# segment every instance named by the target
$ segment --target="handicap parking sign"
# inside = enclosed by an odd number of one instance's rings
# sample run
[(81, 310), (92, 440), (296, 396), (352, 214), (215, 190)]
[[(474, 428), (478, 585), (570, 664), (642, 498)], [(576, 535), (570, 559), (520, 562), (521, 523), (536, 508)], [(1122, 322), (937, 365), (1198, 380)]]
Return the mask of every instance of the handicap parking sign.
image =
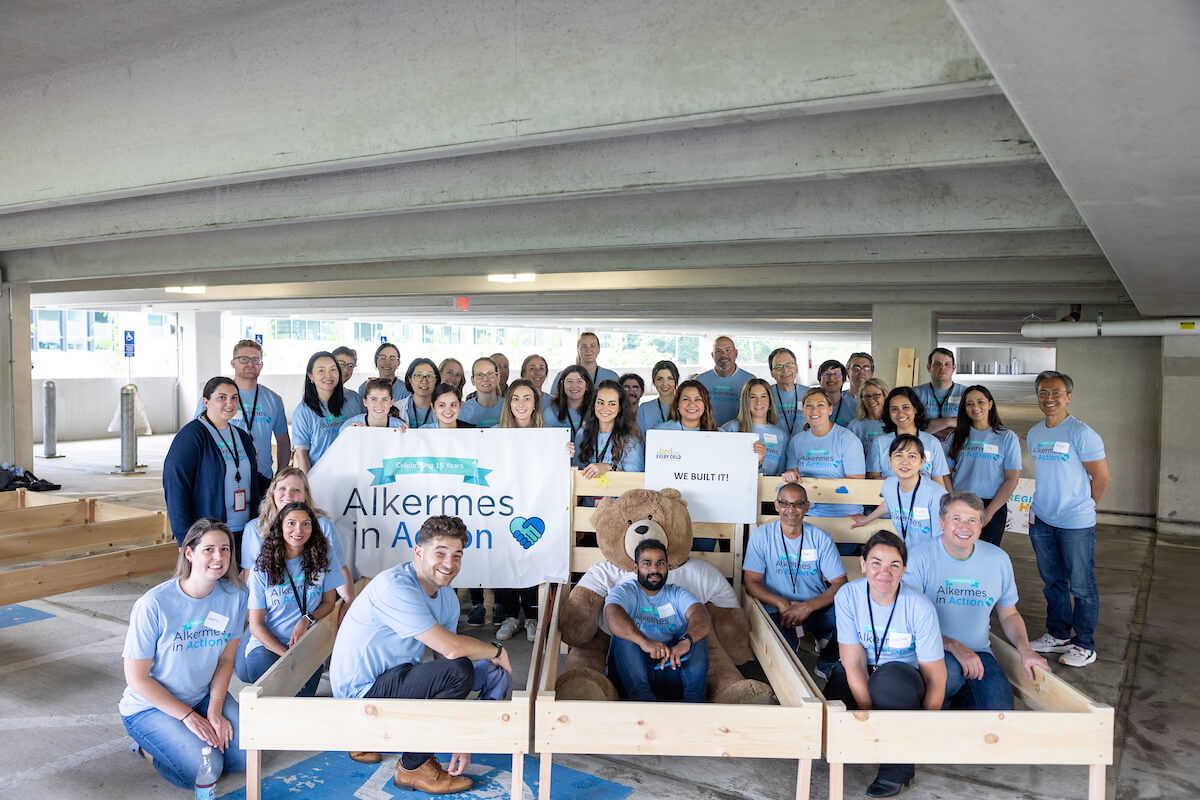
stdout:
[(128, 358), (134, 357), (135, 351), (135, 332), (132, 330), (124, 330), (124, 356)]

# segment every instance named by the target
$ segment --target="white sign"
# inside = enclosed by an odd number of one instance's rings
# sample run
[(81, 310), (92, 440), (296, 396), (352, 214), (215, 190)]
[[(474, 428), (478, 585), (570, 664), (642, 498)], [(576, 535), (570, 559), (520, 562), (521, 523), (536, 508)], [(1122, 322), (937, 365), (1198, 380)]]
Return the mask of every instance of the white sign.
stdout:
[(758, 461), (752, 447), (759, 437), (752, 433), (702, 432), (652, 430), (647, 433), (645, 452), (645, 488), (655, 490), (674, 488), (679, 490), (687, 502), (690, 516), (694, 521), (724, 523), (754, 523), (756, 516)]
[(1028, 534), (1030, 509), (1035, 485), (1035, 480), (1031, 478), (1021, 478), (1007, 503), (1008, 514), (1005, 527), (1005, 532)]
[(565, 582), (569, 579), (570, 471), (566, 429), (514, 430), (485, 429), (407, 430), (354, 427), (343, 431), (308, 475), (316, 505), (330, 515), (341, 536), (348, 565), (355, 576), (372, 575), (410, 559), (420, 526), (428, 517), (442, 514), (461, 517), (472, 539), (464, 551), (461, 571), (452, 584), (456, 587), (524, 588), (543, 582)]

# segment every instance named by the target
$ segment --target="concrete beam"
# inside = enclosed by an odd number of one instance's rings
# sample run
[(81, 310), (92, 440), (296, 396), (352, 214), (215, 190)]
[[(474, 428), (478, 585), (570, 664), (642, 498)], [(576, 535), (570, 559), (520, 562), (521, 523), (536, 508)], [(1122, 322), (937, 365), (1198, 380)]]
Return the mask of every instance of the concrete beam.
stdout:
[(31, 322), (30, 288), (27, 283), (5, 283), (0, 286), (0, 304), (6, 311), (4, 323), (0, 325), (0, 417), (0, 460), (34, 469), (33, 444)]
[[(923, 371), (926, 356), (937, 344), (937, 306), (925, 304), (909, 304), (890, 302), (876, 303), (872, 308), (871, 352), (875, 362), (875, 376), (880, 378), (891, 388), (903, 385), (916, 385), (928, 378)], [(902, 380), (897, 377), (898, 363), (898, 351), (902, 348), (913, 348), (917, 365), (917, 374), (915, 380)]]

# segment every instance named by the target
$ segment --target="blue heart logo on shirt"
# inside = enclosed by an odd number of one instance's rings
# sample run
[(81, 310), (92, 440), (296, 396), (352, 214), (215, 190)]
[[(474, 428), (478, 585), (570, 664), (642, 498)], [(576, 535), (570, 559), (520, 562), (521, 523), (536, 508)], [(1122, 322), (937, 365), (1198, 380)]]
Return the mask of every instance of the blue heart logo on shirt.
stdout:
[(545, 534), (545, 522), (538, 517), (527, 518), (523, 517), (514, 517), (509, 524), (510, 532), (518, 543), (526, 550), (536, 543)]

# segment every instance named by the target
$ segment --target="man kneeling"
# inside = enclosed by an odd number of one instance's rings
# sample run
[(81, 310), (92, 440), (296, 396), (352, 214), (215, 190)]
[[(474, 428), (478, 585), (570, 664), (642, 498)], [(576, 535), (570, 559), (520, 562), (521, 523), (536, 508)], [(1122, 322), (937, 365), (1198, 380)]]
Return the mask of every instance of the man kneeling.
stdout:
[[(507, 653), (500, 644), (489, 644), (455, 633), (460, 611), (456, 593), (448, 586), (461, 568), (463, 550), (469, 540), (465, 525), (458, 517), (438, 516), (428, 518), (419, 530), (411, 561), (378, 573), (352, 605), (340, 627), (333, 651), (330, 676), (335, 697), (361, 698), (464, 699), (476, 687), (488, 698), (501, 698), (511, 686), (511, 667)], [(454, 753), (446, 771), (431, 753), (401, 753), (393, 781), (398, 788), (411, 787), (430, 794), (450, 794), (471, 788), (472, 780), (462, 774), (470, 762), (470, 753)], [(378, 753), (351, 753), (353, 759), (369, 763), (381, 761)], [(426, 647), (442, 657), (423, 664)]]
[(634, 552), (637, 579), (624, 582), (609, 592), (603, 613), (613, 636), (609, 652), (609, 676), (622, 694), (635, 701), (678, 700), (701, 703), (705, 701), (709, 658), (705, 639), (711, 627), (711, 619), (705, 607), (687, 590), (675, 584), (667, 584), (668, 565), (666, 548), (658, 540), (646, 539), (637, 545)]

